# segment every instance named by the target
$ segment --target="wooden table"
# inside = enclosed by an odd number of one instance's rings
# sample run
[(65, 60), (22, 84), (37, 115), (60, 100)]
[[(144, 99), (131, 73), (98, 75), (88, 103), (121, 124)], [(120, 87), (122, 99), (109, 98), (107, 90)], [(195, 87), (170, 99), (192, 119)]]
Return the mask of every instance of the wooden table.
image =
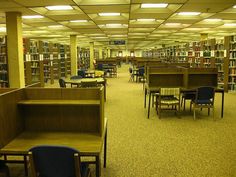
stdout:
[[(95, 157), (95, 161), (89, 163), (95, 163), (96, 167), (96, 177), (99, 177), (101, 173), (101, 158), (100, 158), (103, 146), (104, 144), (104, 162), (103, 166), (106, 167), (106, 160), (107, 138), (107, 121), (105, 121), (105, 127), (103, 135), (99, 136), (98, 134), (94, 134), (74, 132), (55, 132), (27, 131), (23, 132), (18, 136), (1, 149), (0, 150), (0, 155), (4, 155), (6, 162), (25, 163), (25, 168), (26, 176), (28, 175), (27, 168), (27, 162), (28, 150), (33, 147), (39, 145), (59, 145), (71, 147), (76, 149), (80, 152), (81, 156), (86, 156)], [(8, 160), (7, 157), (10, 156), (21, 156), (25, 159), (21, 161), (17, 160)]]
[[(148, 108), (148, 114), (147, 118), (149, 118), (150, 113), (150, 109), (151, 95), (154, 93), (158, 93), (160, 88), (161, 87), (149, 87), (146, 83), (145, 87), (144, 102), (144, 108), (146, 108), (146, 96), (148, 93), (149, 92)], [(218, 88), (217, 89), (216, 87), (215, 92), (220, 93), (221, 93), (222, 96), (221, 101), (221, 118), (223, 118), (224, 112), (224, 89)], [(197, 90), (195, 89), (191, 89), (181, 88), (181, 92), (192, 92)]]

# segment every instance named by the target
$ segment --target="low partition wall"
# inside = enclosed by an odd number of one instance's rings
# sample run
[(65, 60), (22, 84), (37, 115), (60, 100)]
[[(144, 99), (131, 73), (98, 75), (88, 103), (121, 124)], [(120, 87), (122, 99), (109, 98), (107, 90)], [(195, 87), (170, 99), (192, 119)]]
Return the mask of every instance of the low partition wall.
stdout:
[(217, 87), (217, 79), (218, 73), (217, 68), (195, 68), (175, 67), (167, 67), (161, 66), (163, 67), (147, 67), (147, 84), (151, 87), (180, 87), (189, 89), (196, 88), (202, 86), (210, 86)]
[(89, 133), (98, 134), (96, 135), (102, 136), (104, 129), (104, 87), (99, 88), (29, 88), (19, 89), (0, 95), (0, 105), (1, 103), (0, 112), (1, 110), (0, 119), (0, 128), (2, 133), (0, 135), (0, 148), (6, 145), (18, 135), (24, 131), (53, 131)]

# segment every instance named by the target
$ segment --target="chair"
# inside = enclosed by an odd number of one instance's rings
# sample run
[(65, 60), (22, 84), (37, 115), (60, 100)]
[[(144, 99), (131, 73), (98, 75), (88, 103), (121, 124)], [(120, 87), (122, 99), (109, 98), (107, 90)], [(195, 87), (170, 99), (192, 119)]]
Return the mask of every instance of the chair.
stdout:
[[(157, 96), (156, 105), (159, 119), (160, 117), (161, 119), (161, 110), (175, 110), (175, 114), (180, 111), (180, 88), (160, 88), (160, 91), (158, 95)], [(165, 105), (165, 109), (164, 107)], [(178, 110), (177, 108), (178, 106)]]
[(130, 77), (129, 81), (134, 81), (134, 76), (133, 69), (130, 67), (129, 69)]
[(3, 177), (10, 177), (9, 170), (8, 166), (5, 164), (3, 160), (0, 160), (0, 176)]
[(85, 70), (80, 70), (82, 69), (78, 70), (77, 74), (79, 74), (77, 75), (83, 78), (85, 78), (86, 75)]
[(61, 88), (66, 88), (66, 81), (65, 83), (64, 79), (60, 78), (59, 80), (59, 84)]
[(191, 112), (192, 104), (192, 100), (196, 99), (195, 98), (196, 93), (194, 92), (184, 92), (183, 94), (182, 92), (181, 101), (181, 108), (183, 104), (184, 106), (184, 111), (186, 106), (186, 101), (189, 100), (190, 100), (190, 110)]
[(215, 89), (213, 87), (206, 86), (202, 87), (197, 88), (196, 97), (194, 100), (192, 100), (193, 109), (194, 113), (194, 121), (196, 117), (196, 108), (208, 108), (208, 116), (210, 113), (210, 108), (212, 108), (213, 116), (213, 120), (214, 118), (214, 103)]
[(42, 145), (40, 146), (36, 146), (30, 149), (29, 152), (29, 161), (30, 167), (31, 177), (88, 177), (92, 174), (90, 174), (90, 169), (88, 168), (88, 164), (86, 163), (81, 162), (80, 159), (79, 151), (76, 150), (68, 147), (62, 146), (52, 146)]
[(81, 87), (86, 88), (93, 87), (97, 87), (98, 86), (97, 81), (98, 80), (93, 80), (95, 81), (81, 81)]

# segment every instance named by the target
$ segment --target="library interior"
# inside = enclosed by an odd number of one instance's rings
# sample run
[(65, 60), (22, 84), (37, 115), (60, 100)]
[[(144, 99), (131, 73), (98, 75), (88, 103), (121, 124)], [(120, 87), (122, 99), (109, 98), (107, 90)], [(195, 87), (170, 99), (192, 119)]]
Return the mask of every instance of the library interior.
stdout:
[(157, 177), (236, 177), (236, 45), (236, 0), (82, 0), (44, 0), (40, 1), (16, 0), (0, 0), (0, 177)]

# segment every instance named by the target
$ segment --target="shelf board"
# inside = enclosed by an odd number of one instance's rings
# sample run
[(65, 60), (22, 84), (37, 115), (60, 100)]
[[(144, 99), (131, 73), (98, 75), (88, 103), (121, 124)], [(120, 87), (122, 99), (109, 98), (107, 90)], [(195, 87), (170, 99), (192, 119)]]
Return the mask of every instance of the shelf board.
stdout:
[(18, 105), (100, 105), (100, 101), (98, 100), (23, 100), (19, 102), (18, 101)]

